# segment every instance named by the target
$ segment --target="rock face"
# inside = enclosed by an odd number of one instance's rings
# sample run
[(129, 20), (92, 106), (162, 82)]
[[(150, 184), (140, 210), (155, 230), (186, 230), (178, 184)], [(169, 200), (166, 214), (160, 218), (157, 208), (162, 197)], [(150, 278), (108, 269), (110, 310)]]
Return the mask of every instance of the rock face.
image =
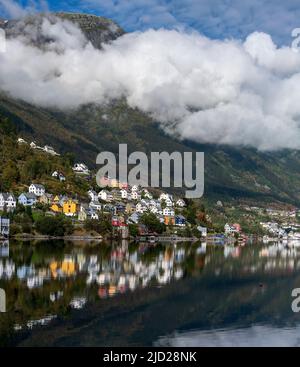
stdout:
[(117, 38), (125, 33), (116, 23), (109, 19), (97, 16), (92, 15), (69, 13), (56, 13), (56, 16), (70, 21), (76, 24), (78, 24), (88, 40), (97, 48), (101, 48), (102, 43), (107, 43)]
[(46, 18), (52, 23), (57, 22), (57, 18), (69, 21), (78, 25), (87, 39), (97, 48), (101, 48), (103, 43), (111, 42), (120, 36), (125, 33), (118, 25), (111, 20), (101, 17), (93, 15), (72, 13), (46, 13), (44, 14), (37, 14), (29, 16), (19, 20), (10, 20), (8, 21), (0, 19), (0, 28), (4, 29), (8, 38), (13, 38), (19, 36), (25, 36), (27, 40), (36, 46), (43, 47), (47, 42), (51, 42), (51, 38), (45, 38), (42, 34), (41, 29), (44, 17)]

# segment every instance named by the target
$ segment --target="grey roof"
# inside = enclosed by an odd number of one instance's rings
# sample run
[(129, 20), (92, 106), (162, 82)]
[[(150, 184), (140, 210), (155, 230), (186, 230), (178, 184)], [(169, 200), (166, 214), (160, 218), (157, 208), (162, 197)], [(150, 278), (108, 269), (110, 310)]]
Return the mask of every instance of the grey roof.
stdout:
[(13, 193), (0, 193), (0, 196), (3, 196), (3, 199), (6, 201), (7, 200), (9, 196), (13, 196), (12, 197), (15, 201), (15, 197)]
[(33, 183), (32, 186), (33, 184), (36, 188), (45, 190), (45, 187), (43, 185), (39, 184), (37, 184)]
[(97, 200), (93, 200), (90, 202), (90, 206), (92, 204), (97, 205), (101, 205), (99, 201)]
[(32, 199), (36, 199), (36, 196), (32, 193), (22, 193), (19, 197), (20, 199), (21, 196), (25, 196), (27, 200), (30, 199), (28, 200)]
[(100, 203), (99, 202), (91, 201), (89, 205), (90, 209), (92, 207), (100, 207), (98, 206), (102, 207)]
[(86, 210), (89, 209), (89, 204), (87, 203), (81, 203), (81, 207)]

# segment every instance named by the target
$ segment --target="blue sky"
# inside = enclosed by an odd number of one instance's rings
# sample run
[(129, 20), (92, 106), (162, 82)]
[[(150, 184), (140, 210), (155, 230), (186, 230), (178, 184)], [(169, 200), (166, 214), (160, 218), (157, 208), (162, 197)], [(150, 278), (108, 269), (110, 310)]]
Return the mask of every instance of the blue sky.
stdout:
[(300, 7), (299, 0), (252, 0), (142, 0), (65, 0), (61, 1), (53, 0), (23, 0), (19, 1), (7, 0), (0, 0), (0, 16), (5, 17), (11, 16), (18, 12), (18, 7), (25, 8), (30, 11), (34, 9), (38, 10), (47, 8), (52, 11), (80, 11), (108, 17), (116, 21), (127, 31), (144, 30), (150, 28), (182, 28), (187, 29), (192, 28), (212, 38), (243, 38), (253, 31), (262, 31), (270, 34), (277, 44), (290, 44), (292, 29), (300, 27)]

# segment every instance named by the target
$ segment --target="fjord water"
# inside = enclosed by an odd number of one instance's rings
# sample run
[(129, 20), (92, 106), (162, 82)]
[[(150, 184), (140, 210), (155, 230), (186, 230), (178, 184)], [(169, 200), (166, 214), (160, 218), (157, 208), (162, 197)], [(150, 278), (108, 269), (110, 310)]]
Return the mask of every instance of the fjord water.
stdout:
[(300, 316), (291, 309), (291, 289), (300, 287), (300, 248), (295, 244), (286, 245), (279, 243), (227, 246), (196, 244), (161, 244), (155, 245), (120, 243), (109, 244), (51, 241), (47, 242), (14, 242), (0, 244), (0, 287), (6, 293), (6, 313), (0, 313), (0, 346), (7, 346), (231, 346), (292, 346), (299, 345)]

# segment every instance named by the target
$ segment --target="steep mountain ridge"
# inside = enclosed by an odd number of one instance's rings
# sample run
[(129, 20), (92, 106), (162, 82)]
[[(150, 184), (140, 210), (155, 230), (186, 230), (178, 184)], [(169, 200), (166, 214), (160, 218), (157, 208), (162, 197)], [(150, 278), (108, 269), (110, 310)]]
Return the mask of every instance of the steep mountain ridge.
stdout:
[(13, 38), (19, 36), (25, 36), (35, 45), (41, 47), (46, 42), (50, 42), (52, 39), (47, 39), (41, 36), (41, 30), (43, 19), (48, 19), (50, 23), (54, 23), (57, 18), (71, 22), (79, 26), (86, 38), (92, 43), (95, 48), (101, 48), (102, 44), (112, 41), (125, 33), (124, 30), (111, 20), (98, 16), (74, 13), (67, 13), (59, 12), (57, 13), (48, 13), (44, 14), (42, 13), (28, 16), (22, 19), (12, 20), (0, 20), (0, 28), (5, 30), (7, 38)]

